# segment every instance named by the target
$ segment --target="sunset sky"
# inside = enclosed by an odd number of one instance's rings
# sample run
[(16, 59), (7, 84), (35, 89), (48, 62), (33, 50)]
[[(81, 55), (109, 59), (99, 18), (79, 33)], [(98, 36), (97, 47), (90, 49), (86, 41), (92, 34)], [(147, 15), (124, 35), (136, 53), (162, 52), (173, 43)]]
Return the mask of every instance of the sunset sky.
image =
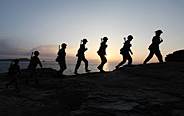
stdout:
[[(97, 54), (97, 51), (100, 45), (100, 39), (105, 36), (109, 38), (108, 42), (107, 55), (108, 62), (121, 62), (122, 56), (118, 53), (123, 44), (123, 37), (127, 37), (130, 33), (134, 38), (131, 43), (132, 45), (132, 50), (134, 54), (132, 55), (133, 63), (142, 63), (149, 53), (148, 47), (151, 43), (152, 38), (154, 35), (154, 31), (160, 29), (164, 32), (161, 36), (164, 41), (160, 46), (160, 49), (164, 59), (167, 54), (169, 54), (176, 50), (184, 49), (184, 0), (0, 0), (0, 59), (11, 58), (30, 58), (31, 52), (36, 50), (40, 52), (40, 60), (55, 60), (58, 49), (58, 45), (64, 42), (67, 44), (66, 52), (67, 54), (67, 62), (76, 62), (77, 58), (75, 56), (79, 47), (81, 38), (87, 38), (88, 42), (86, 46), (88, 49), (85, 54), (86, 58), (91, 62), (98, 62), (101, 60)], [(149, 61), (151, 62), (158, 62), (155, 55), (154, 58)]]

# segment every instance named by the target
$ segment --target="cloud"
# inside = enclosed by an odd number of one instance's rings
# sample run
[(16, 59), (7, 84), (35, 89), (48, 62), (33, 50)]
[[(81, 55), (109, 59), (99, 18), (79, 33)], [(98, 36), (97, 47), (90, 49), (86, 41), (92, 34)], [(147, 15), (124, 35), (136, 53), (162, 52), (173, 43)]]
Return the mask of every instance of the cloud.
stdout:
[(0, 55), (25, 55), (28, 51), (28, 49), (26, 48), (21, 48), (17, 46), (12, 45), (14, 44), (10, 44), (10, 43), (8, 40), (4, 39), (0, 39)]
[(42, 45), (32, 48), (33, 49), (28, 48), (24, 48), (17, 46), (15, 46), (12, 42), (7, 39), (2, 39), (4, 38), (0, 39), (0, 59), (5, 58), (11, 58), (24, 57), (29, 58), (32, 52), (37, 51), (38, 51), (43, 55), (41, 56), (48, 57), (55, 57), (57, 52), (57, 46), (55, 45)]
[[(51, 44), (47, 45), (41, 45), (31, 48), (25, 48), (18, 46), (16, 46), (7, 39), (3, 39), (0, 35), (1, 40), (0, 38), (0, 59), (9, 58), (30, 58), (31, 53), (35, 51), (39, 51), (40, 52), (40, 56), (39, 56), (41, 60), (50, 60), (54, 61), (57, 56), (58, 49), (59, 51), (58, 45)], [(76, 61), (76, 56), (75, 58), (76, 51), (77, 49), (71, 46), (70, 47), (66, 49), (67, 54), (66, 59), (68, 61)]]
[[(54, 61), (57, 56), (57, 53), (59, 49), (58, 45), (52, 44), (54, 45), (48, 44), (50, 45), (40, 45), (31, 49), (28, 54), (30, 55), (31, 53), (35, 51), (39, 51), (40, 55), (40, 57), (39, 55), (40, 59), (45, 60), (50, 60)], [(77, 61), (76, 60), (76, 55), (75, 57), (76, 52), (73, 52), (75, 48), (71, 46), (70, 47), (66, 49), (66, 61), (71, 62)]]
[(57, 45), (40, 45), (36, 47), (35, 47), (30, 50), (30, 53), (35, 51), (39, 51), (41, 55), (48, 56), (56, 56), (58, 49)]

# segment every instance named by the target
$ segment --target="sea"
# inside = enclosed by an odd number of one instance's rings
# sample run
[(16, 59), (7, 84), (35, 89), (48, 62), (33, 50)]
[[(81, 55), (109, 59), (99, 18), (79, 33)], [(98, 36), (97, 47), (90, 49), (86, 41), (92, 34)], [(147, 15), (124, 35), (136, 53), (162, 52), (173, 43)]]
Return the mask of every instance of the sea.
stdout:
[[(68, 75), (74, 75), (74, 71), (76, 63), (74, 62), (67, 62), (66, 65), (67, 65), (67, 69), (63, 72), (63, 74)], [(57, 62), (53, 61), (45, 61), (47, 62), (42, 62), (43, 68), (51, 68), (57, 70), (59, 70), (59, 66)], [(11, 61), (0, 61), (0, 73), (3, 73), (8, 72), (8, 69), (11, 63)], [(107, 63), (105, 64), (103, 69), (106, 71), (112, 71), (116, 68), (114, 67), (119, 63)], [(88, 67), (90, 71), (91, 69), (91, 72), (99, 72), (99, 69), (98, 71), (97, 66), (101, 63), (90, 63), (89, 61)], [(29, 63), (29, 61), (20, 61), (19, 64), (20, 68), (23, 69), (27, 69), (27, 67)], [(78, 72), (79, 74), (86, 73), (85, 70), (85, 65), (82, 61), (81, 64), (78, 70)], [(37, 67), (38, 68), (40, 68), (39, 64)]]

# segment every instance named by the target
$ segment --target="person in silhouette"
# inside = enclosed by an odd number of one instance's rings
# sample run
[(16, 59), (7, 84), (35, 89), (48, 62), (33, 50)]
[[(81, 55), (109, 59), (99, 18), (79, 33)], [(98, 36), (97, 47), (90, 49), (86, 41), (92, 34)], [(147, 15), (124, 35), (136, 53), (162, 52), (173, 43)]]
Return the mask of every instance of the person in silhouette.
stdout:
[(126, 62), (127, 59), (128, 61), (128, 65), (131, 65), (132, 63), (132, 58), (130, 54), (130, 52), (133, 56), (133, 53), (130, 48), (132, 45), (129, 43), (132, 41), (133, 37), (134, 36), (130, 35), (127, 37), (128, 39), (127, 41), (125, 37), (124, 39), (125, 41), (124, 45), (120, 50), (120, 54), (124, 55), (123, 56), (123, 61), (118, 64), (115, 68), (117, 69)]
[(155, 35), (152, 40), (152, 44), (150, 45), (148, 49), (150, 50), (150, 52), (148, 56), (143, 63), (144, 64), (145, 64), (152, 58), (154, 54), (156, 55), (159, 61), (159, 62), (163, 62), (162, 56), (160, 51), (159, 48), (159, 44), (163, 42), (163, 39), (159, 36), (163, 33), (162, 30), (157, 30), (156, 32), (155, 30)]
[(85, 64), (85, 71), (87, 72), (91, 71), (88, 69), (88, 62), (86, 58), (85, 57), (84, 52), (88, 50), (89, 49), (85, 48), (85, 44), (88, 42), (87, 39), (83, 39), (82, 41), (81, 39), (80, 49), (79, 47), (78, 52), (76, 56), (78, 57), (77, 63), (75, 67), (75, 72), (73, 73), (77, 75), (79, 73), (77, 71), (80, 66), (82, 60)]
[(32, 53), (30, 61), (30, 65), (29, 63), (28, 68), (30, 70), (30, 74), (27, 79), (25, 83), (28, 84), (29, 84), (28, 80), (32, 77), (33, 77), (34, 74), (35, 76), (35, 83), (39, 83), (38, 78), (39, 73), (36, 68), (38, 63), (42, 69), (42, 64), (39, 58), (38, 57), (40, 53), (37, 51), (34, 52), (34, 53), (34, 57), (33, 55), (33, 51)]
[(106, 43), (108, 39), (107, 37), (103, 37), (102, 39), (101, 37), (101, 44), (99, 50), (97, 52), (101, 59), (101, 64), (97, 67), (100, 71), (101, 72), (105, 72), (103, 69), (104, 64), (107, 62), (106, 55), (106, 50), (107, 46)]
[(60, 67), (59, 74), (61, 76), (63, 76), (63, 71), (67, 68), (65, 58), (66, 54), (65, 50), (67, 45), (64, 43), (60, 46), (63, 47), (58, 51), (57, 56), (58, 54), (58, 63)]
[(22, 75), (19, 64), (19, 60), (17, 59), (16, 58), (13, 62), (15, 63), (13, 64), (11, 64), (9, 69), (9, 73), (8, 71), (9, 75), (10, 79), (11, 77), (11, 81), (10, 82), (6, 84), (6, 88), (9, 88), (9, 85), (13, 83), (15, 83), (15, 90), (19, 89), (18, 86), (19, 81), (18, 78), (18, 74), (21, 76)]

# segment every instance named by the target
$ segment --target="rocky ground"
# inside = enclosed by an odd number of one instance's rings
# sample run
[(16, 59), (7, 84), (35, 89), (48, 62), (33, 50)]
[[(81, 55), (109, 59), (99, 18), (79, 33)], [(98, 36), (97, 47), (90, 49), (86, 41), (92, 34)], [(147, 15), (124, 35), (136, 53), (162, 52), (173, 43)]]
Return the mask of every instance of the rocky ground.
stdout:
[(175, 62), (161, 63), (142, 65), (134, 65), (130, 67), (126, 66), (122, 68), (115, 70), (111, 72), (102, 73), (98, 73), (100, 72), (69, 76), (67, 76), (64, 78), (59, 78), (56, 71), (52, 69), (39, 69), (40, 75), (39, 79), (41, 83), (35, 84), (33, 79), (29, 80), (31, 84), (27, 85), (24, 84), (25, 80), (29, 73), (26, 69), (22, 70), (23, 74), (21, 78), (19, 78), (20, 83), (19, 86), (20, 90), (18, 91), (14, 90), (14, 86), (12, 84), (9, 89), (5, 89), (5, 84), (9, 81), (5, 73), (0, 74), (0, 115), (3, 116), (50, 116), (110, 116), (180, 116), (184, 115), (184, 63), (180, 62), (174, 63)]

